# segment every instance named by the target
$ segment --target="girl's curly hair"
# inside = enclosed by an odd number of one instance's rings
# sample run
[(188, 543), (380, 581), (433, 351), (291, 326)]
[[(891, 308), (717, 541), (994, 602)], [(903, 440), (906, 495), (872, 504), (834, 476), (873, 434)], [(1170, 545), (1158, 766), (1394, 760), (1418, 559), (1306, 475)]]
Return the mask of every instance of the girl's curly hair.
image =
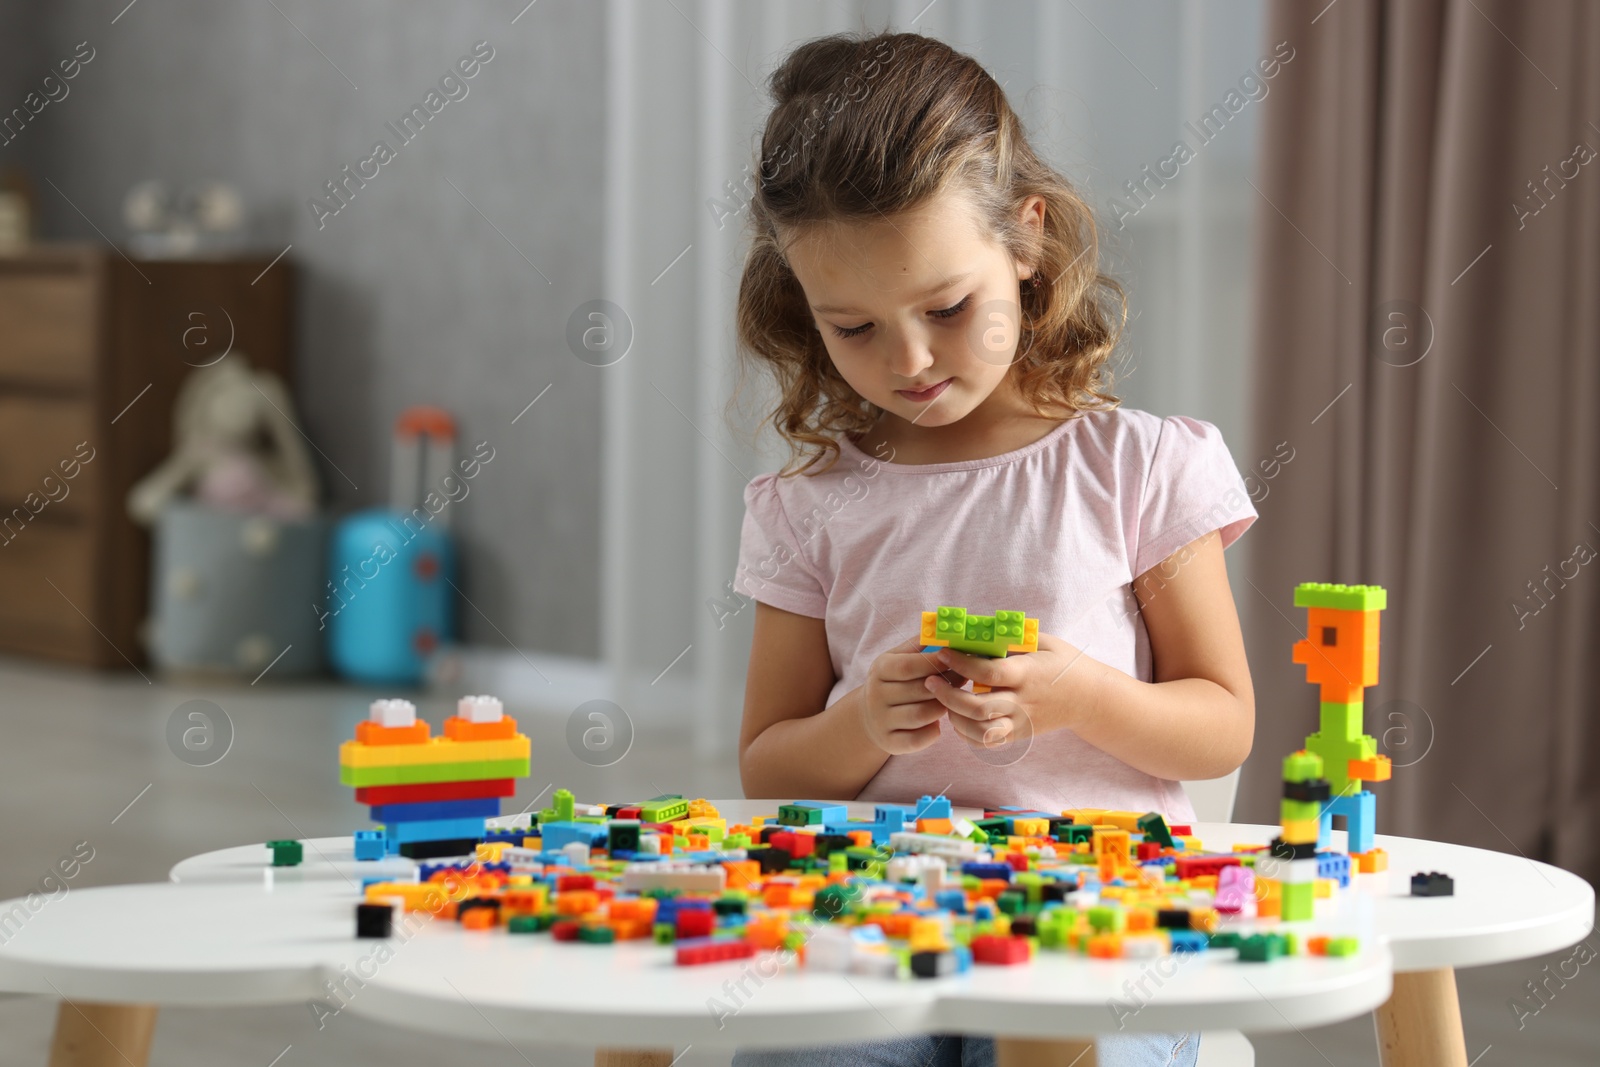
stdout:
[[(1098, 270), (1098, 235), (1091, 208), (1066, 179), (1037, 156), (999, 85), (978, 62), (937, 40), (914, 33), (867, 35), (841, 34), (814, 39), (796, 48), (769, 78), (774, 105), (765, 126), (750, 213), (754, 236), (744, 264), (737, 305), (737, 339), (744, 367), (765, 366), (774, 374), (782, 398), (768, 420), (792, 449), (784, 474), (824, 471), (838, 459), (838, 436), (866, 431), (882, 412), (848, 385), (834, 367), (784, 250), (793, 238), (818, 223), (876, 220), (918, 207), (949, 188), (965, 194), (1015, 261), (1035, 264), (1035, 276), (1021, 287), (1022, 320), (1015, 366), (1020, 390), (1036, 410), (1113, 408), (1108, 360), (1126, 320), (1126, 300), (1118, 282)], [(1021, 205), (1036, 194), (1046, 203), (1042, 233), (1019, 222)]]

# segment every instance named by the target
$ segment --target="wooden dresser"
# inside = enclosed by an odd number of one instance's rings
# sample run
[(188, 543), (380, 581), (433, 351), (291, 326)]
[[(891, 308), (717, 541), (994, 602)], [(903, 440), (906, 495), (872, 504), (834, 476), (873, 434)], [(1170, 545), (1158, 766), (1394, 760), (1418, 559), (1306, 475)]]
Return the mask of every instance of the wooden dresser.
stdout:
[(287, 257), (268, 268), (272, 256), (203, 260), (127, 260), (113, 248), (42, 244), (19, 255), (0, 256), (0, 654), (22, 654), (105, 668), (126, 669), (146, 662), (138, 630), (148, 608), (149, 535), (126, 516), (128, 488), (164, 458), (170, 447), (173, 403), (181, 382), (195, 367), (244, 354), (252, 365), (291, 380), (293, 273)]

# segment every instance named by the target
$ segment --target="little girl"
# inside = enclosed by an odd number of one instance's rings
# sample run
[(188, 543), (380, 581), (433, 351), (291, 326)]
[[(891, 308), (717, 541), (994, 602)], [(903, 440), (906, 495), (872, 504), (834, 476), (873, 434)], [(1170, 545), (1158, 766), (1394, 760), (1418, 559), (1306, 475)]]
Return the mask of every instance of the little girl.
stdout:
[[(740, 744), (741, 779), (749, 797), (899, 801), (943, 792), (956, 806), (1159, 810), (1178, 823), (1194, 817), (1179, 780), (1222, 777), (1240, 765), (1252, 746), (1254, 695), (1222, 552), (1256, 517), (1218, 430), (1206, 422), (1117, 408), (1105, 367), (1126, 314), (1120, 287), (1098, 271), (1096, 226), (1087, 203), (1033, 151), (1001, 88), (977, 62), (926, 36), (896, 34), (816, 39), (796, 49), (770, 78), (775, 106), (766, 124), (737, 315), (741, 349), (775, 376), (781, 400), (770, 421), (793, 450), (788, 468), (750, 482), (735, 590), (758, 601)], [(1040, 620), (1038, 651), (991, 660), (946, 650), (922, 653), (920, 613), (942, 605), (1022, 611)], [(993, 1062), (992, 1041), (934, 1035), (874, 1044), (738, 1055), (739, 1065), (903, 1064), (912, 1067)], [(1125, 1034), (1097, 1041), (1100, 1064), (1194, 1063), (1198, 1034)]]

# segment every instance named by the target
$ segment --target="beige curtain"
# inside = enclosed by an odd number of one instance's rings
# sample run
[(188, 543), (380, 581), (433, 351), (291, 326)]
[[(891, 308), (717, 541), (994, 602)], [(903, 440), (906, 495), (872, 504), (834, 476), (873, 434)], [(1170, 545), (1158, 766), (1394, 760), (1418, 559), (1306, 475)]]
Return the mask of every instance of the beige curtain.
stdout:
[(1600, 871), (1600, 464), (1600, 4), (1551, 0), (1339, 0), (1329, 5), (1282, 0), (1270, 9), (1268, 46), (1287, 40), (1295, 50), (1265, 102), (1257, 189), (1256, 436), (1250, 456), (1271, 458), (1285, 441), (1293, 460), (1253, 472), (1266, 489), (1241, 602), (1257, 686), (1258, 739), (1242, 783), (1238, 818), (1275, 822), (1280, 759), (1316, 727), (1317, 695), (1289, 656), (1306, 614), (1292, 607), (1292, 586), (1303, 580), (1379, 583), (1390, 591), (1382, 628), (1380, 684), (1366, 694), (1366, 725), (1395, 763), (1394, 780), (1377, 785), (1379, 832), (1433, 837), (1547, 859), (1594, 879)]

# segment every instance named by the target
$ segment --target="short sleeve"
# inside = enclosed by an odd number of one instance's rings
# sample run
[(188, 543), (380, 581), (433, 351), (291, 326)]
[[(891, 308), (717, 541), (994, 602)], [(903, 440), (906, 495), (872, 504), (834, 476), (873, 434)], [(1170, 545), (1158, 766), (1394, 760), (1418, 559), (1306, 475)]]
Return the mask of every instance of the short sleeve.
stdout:
[(1162, 420), (1139, 503), (1138, 531), (1132, 574), (1142, 575), (1182, 547), (1213, 531), (1220, 531), (1223, 548), (1233, 544), (1258, 516), (1219, 430), (1208, 422), (1175, 415)]
[(778, 476), (769, 472), (753, 479), (744, 490), (746, 510), (741, 533), (739, 558), (734, 579), (734, 591), (788, 612), (819, 618), (825, 617), (827, 600), (822, 583), (802, 552), (802, 547), (780, 499)]

